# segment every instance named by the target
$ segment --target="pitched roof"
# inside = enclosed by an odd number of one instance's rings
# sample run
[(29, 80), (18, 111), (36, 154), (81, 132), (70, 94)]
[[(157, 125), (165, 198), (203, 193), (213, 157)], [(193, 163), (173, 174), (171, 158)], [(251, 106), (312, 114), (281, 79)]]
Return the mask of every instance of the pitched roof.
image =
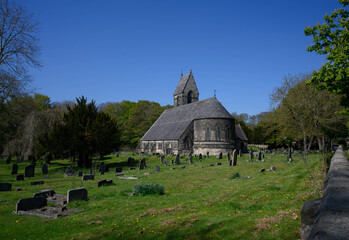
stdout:
[(189, 74), (182, 76), (181, 77), (179, 82), (173, 95), (177, 95), (183, 93), (186, 85), (188, 81), (190, 76), (192, 73), (190, 72)]
[(243, 131), (241, 126), (240, 125), (240, 124), (236, 125), (235, 126), (235, 131), (236, 135), (240, 140), (244, 141), (248, 141), (248, 139)]
[(162, 114), (146, 133), (141, 140), (145, 141), (154, 140), (176, 140), (180, 138), (183, 133), (187, 128), (192, 121), (198, 119), (223, 118), (234, 119), (229, 113), (215, 97), (196, 102), (175, 107), (165, 110)]

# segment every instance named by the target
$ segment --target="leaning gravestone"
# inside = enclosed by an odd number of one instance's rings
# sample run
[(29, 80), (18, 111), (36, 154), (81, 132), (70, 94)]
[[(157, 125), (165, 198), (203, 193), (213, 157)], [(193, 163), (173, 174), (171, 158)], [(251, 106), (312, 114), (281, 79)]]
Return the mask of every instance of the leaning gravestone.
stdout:
[(0, 183), (0, 191), (11, 191), (12, 185), (11, 183)]
[(68, 166), (70, 167), (67, 167), (65, 173), (65, 177), (72, 176), (76, 173), (75, 172), (72, 166)]
[(175, 163), (177, 164), (175, 165), (180, 165), (180, 156), (181, 155), (177, 154)]
[(18, 164), (12, 164), (11, 175), (17, 174), (18, 170)]
[(236, 166), (237, 164), (237, 150), (236, 149), (234, 150), (232, 156), (233, 154), (232, 158), (233, 166)]
[(169, 165), (166, 159), (164, 159), (164, 163), (166, 166), (170, 166)]
[(160, 172), (160, 166), (156, 166), (155, 170), (156, 172)]
[(219, 159), (222, 159), (223, 156), (222, 152), (220, 152), (219, 157)]
[(140, 158), (139, 165), (139, 170), (145, 169), (146, 165), (145, 159), (143, 157), (141, 160)]
[(45, 163), (44, 165), (43, 163), (42, 170), (43, 175), (47, 175), (48, 173), (48, 167)]
[(78, 189), (74, 189), (68, 190), (67, 195), (67, 203), (74, 201), (83, 200), (87, 201), (88, 199), (88, 193), (86, 189), (84, 188), (80, 188)]
[(26, 166), (25, 169), (25, 177), (34, 177), (35, 169), (35, 165), (31, 164), (30, 164)]

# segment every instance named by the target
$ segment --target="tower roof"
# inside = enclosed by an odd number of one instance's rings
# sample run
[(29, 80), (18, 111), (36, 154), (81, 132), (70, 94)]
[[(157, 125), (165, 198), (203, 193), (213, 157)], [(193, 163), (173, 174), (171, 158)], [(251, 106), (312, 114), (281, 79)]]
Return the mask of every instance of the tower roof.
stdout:
[(175, 91), (173, 95), (175, 96), (176, 95), (183, 93), (188, 81), (190, 77), (191, 74), (192, 76), (192, 72), (190, 70), (190, 73), (186, 75), (182, 76), (181, 77)]

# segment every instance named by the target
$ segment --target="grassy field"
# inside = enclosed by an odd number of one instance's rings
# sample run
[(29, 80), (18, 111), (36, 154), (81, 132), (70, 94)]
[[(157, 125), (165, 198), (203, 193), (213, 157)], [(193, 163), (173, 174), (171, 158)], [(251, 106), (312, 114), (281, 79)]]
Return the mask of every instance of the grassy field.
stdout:
[[(41, 163), (37, 162), (35, 176), (16, 183), (15, 176), (11, 176), (11, 166), (0, 161), (0, 182), (9, 182), (13, 184), (11, 192), (0, 192), (0, 239), (163, 239), (300, 239), (300, 211), (305, 201), (319, 197), (323, 176), (321, 169), (320, 155), (310, 155), (306, 158), (314, 178), (311, 178), (300, 156), (294, 156), (294, 161), (290, 164), (286, 163), (286, 155), (265, 155), (265, 162), (247, 162), (248, 154), (238, 159), (238, 165), (234, 167), (228, 166), (226, 158), (219, 160), (215, 157), (205, 158), (203, 162), (198, 162), (195, 156), (193, 165), (186, 162), (186, 157), (181, 158), (182, 165), (186, 165), (184, 170), (175, 165), (168, 167), (162, 165), (158, 156), (145, 156), (148, 168), (144, 170), (129, 171), (125, 161), (130, 155), (125, 154), (118, 156), (108, 156), (104, 162), (113, 167), (123, 167), (126, 176), (141, 177), (137, 180), (122, 180), (115, 177), (114, 168), (104, 175), (96, 174), (94, 181), (83, 181), (76, 177), (64, 177), (64, 168), (71, 163), (67, 160), (52, 161), (47, 178), (43, 178), (41, 171)], [(68, 189), (81, 187), (87, 188), (90, 200), (69, 203), (66, 208), (77, 208), (82, 210), (69, 216), (56, 219), (47, 219), (34, 216), (13, 215), (17, 201), (21, 198), (30, 197), (36, 192), (43, 189), (54, 189), (59, 194), (66, 194)], [(151, 182), (163, 184), (166, 190), (164, 195), (128, 196), (136, 183)], [(113, 179), (113, 185), (97, 188), (97, 180)], [(29, 181), (44, 180), (45, 185), (30, 186)], [(259, 172), (260, 168), (268, 169), (272, 166), (276, 167), (276, 171)], [(19, 173), (24, 173), (25, 163), (19, 165)], [(159, 173), (155, 172), (155, 165), (160, 165), (161, 169)], [(240, 173), (240, 178), (230, 179), (235, 173)], [(138, 161), (142, 156), (132, 156)], [(217, 166), (216, 162), (222, 162), (222, 166)], [(21, 187), (22, 191), (16, 191), (16, 187)], [(165, 157), (170, 163), (172, 157)], [(208, 166), (215, 163), (214, 167)]]

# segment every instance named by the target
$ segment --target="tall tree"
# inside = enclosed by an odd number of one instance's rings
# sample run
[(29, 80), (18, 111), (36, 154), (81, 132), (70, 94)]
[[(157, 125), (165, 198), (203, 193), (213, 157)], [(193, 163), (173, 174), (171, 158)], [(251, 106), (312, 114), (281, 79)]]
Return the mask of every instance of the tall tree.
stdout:
[(39, 44), (39, 40), (37, 36), (38, 30), (38, 26), (36, 22), (34, 22), (32, 14), (28, 13), (24, 8), (13, 1), (9, 0), (0, 0), (0, 104), (4, 103), (8, 98), (21, 94), (29, 82), (28, 67), (40, 67), (39, 55), (40, 51)]
[(306, 36), (312, 36), (314, 44), (306, 48), (310, 52), (315, 52), (318, 54), (326, 56), (327, 62), (317, 71), (313, 71), (312, 78), (309, 82), (316, 85), (320, 89), (325, 89), (332, 93), (340, 95), (340, 103), (348, 109), (349, 105), (349, 28), (349, 10), (346, 8), (349, 4), (349, 0), (337, 0), (342, 4), (342, 8), (339, 9), (324, 17), (325, 21), (323, 24), (318, 24), (312, 27), (307, 27), (304, 32)]

